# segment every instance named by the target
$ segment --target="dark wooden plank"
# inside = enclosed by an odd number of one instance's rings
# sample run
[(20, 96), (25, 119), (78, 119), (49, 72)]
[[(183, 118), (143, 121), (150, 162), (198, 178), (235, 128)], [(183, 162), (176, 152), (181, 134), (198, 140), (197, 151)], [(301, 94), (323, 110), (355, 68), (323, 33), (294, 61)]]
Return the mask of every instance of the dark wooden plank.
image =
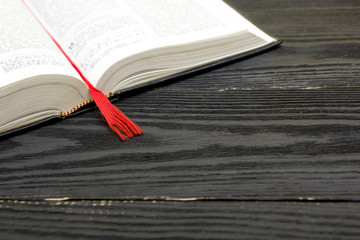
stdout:
[(360, 2), (356, 0), (321, 0), (317, 1), (301, 0), (295, 3), (291, 0), (274, 0), (270, 1), (262, 0), (253, 1), (241, 0), (225, 0), (240, 11), (244, 15), (248, 17), (251, 21), (278, 37), (295, 38), (291, 40), (301, 41), (305, 38), (311, 38), (317, 36), (325, 41), (332, 38), (345, 40), (351, 35), (350, 41), (353, 38), (359, 39), (359, 33), (358, 28), (355, 23), (356, 23), (360, 9)]
[(132, 196), (143, 198), (148, 196), (201, 197), (248, 199), (295, 199), (302, 198), (359, 200), (360, 112), (360, 96), (356, 90), (268, 91), (230, 91), (188, 92), (156, 91), (133, 97), (118, 104), (136, 120), (146, 131), (145, 135), (124, 143), (119, 142), (92, 112), (9, 139), (1, 146), (0, 159), (0, 185), (2, 198), (33, 198), (40, 199), (48, 197), (107, 198), (120, 198)]
[(270, 0), (272, 1), (264, 0), (258, 0), (254, 1), (244, 0), (226, 0), (224, 1), (239, 9), (245, 12), (245, 13), (249, 12), (251, 13), (259, 11), (265, 11), (277, 9), (288, 10), (297, 10), (302, 9), (307, 10), (319, 9), (321, 10), (326, 9), (330, 9), (337, 8), (335, 9), (344, 8), (350, 9), (360, 7), (359, 1), (355, 0), (320, 0), (316, 1), (304, 0), (299, 0), (295, 3), (291, 0)]
[(143, 202), (123, 201), (66, 201), (62, 202), (28, 201), (0, 201), (0, 223), (1, 239), (43, 239), (47, 238), (56, 239), (139, 239), (335, 239), (358, 239), (360, 235), (360, 203), (286, 202), (195, 202), (155, 202), (147, 201)]

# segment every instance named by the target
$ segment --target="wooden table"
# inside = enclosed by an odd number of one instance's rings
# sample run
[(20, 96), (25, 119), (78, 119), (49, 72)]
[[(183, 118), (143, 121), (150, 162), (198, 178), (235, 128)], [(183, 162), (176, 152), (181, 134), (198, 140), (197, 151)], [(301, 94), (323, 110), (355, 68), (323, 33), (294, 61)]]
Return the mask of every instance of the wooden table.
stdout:
[(232, 0), (231, 2), (256, 24), (273, 35), (284, 40), (282, 46), (267, 53), (184, 78), (177, 81), (125, 97), (115, 104), (143, 128), (147, 134), (122, 143), (102, 121), (97, 111), (89, 111), (76, 117), (61, 121), (1, 140), (0, 155), (0, 239), (117, 239), (121, 238), (150, 239), (360, 239), (360, 0), (256, 0)]

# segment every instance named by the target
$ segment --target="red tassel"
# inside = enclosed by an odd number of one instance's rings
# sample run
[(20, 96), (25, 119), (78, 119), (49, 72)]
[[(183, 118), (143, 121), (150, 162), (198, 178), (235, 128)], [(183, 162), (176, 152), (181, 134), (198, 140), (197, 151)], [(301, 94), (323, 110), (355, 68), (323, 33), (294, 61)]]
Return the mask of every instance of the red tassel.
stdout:
[[(122, 111), (121, 111), (111, 103), (108, 99), (102, 92), (91, 85), (89, 87), (90, 93), (99, 109), (109, 126), (123, 141), (136, 135), (140, 135), (145, 134), (137, 125), (124, 115)], [(87, 81), (84, 82), (88, 83)]]
[[(82, 73), (72, 60), (67, 56), (65, 52), (63, 52), (73, 66), (79, 74), (88, 87), (91, 95), (95, 103), (99, 109), (109, 126), (123, 141), (129, 138), (133, 138), (135, 134), (136, 135), (141, 135), (145, 133), (133, 122), (129, 118), (125, 116), (123, 112), (113, 105), (104, 94), (104, 93), (99, 90), (92, 85)], [(62, 50), (59, 45), (60, 50)]]

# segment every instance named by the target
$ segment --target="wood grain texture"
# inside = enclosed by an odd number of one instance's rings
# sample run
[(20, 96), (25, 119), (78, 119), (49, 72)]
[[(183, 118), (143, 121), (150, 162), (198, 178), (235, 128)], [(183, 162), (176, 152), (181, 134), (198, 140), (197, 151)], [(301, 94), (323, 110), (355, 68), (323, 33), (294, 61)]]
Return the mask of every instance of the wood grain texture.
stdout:
[[(42, 199), (48, 197), (103, 198), (122, 198), (132, 196), (139, 198), (171, 196), (176, 197), (205, 197), (245, 199), (286, 199), (311, 198), (331, 200), (359, 200), (359, 159), (360, 127), (359, 115), (360, 99), (356, 91), (332, 91), (328, 90), (308, 91), (229, 91), (175, 92), (162, 90), (137, 96), (122, 102), (124, 110), (133, 109), (132, 116), (146, 131), (146, 135), (124, 143), (118, 141), (92, 112), (7, 140), (0, 154), (1, 198), (19, 198)], [(55, 130), (62, 132), (55, 138), (51, 136)]]
[(360, 203), (309, 203), (287, 202), (282, 203), (274, 202), (158, 202), (106, 201), (66, 201), (62, 202), (26, 201), (5, 201), (0, 204), (0, 223), (1, 239), (43, 239), (47, 238), (56, 239), (310, 239), (357, 239), (360, 234)]
[[(284, 41), (281, 47), (269, 52), (186, 77), (170, 83), (123, 97), (116, 105), (143, 128), (147, 134), (123, 143), (104, 124), (95, 110), (18, 135), (0, 139), (0, 239), (37, 239), (41, 238), (62, 239), (140, 238), (157, 239), (317, 239), (359, 239), (360, 161), (360, 34), (358, 24), (360, 20), (360, 2), (356, 0), (271, 0), (228, 0), (250, 19), (268, 32)], [(70, 201), (50, 202), (43, 199), (70, 197)], [(196, 200), (188, 202), (166, 201), (175, 199)]]

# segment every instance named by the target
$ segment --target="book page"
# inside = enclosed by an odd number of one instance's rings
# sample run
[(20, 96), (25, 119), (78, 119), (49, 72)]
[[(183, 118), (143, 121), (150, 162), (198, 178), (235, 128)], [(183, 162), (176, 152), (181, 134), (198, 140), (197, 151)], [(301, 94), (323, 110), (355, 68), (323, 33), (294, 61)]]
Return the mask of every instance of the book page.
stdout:
[(79, 0), (75, 1), (69, 0), (27, 0), (26, 2), (29, 7), (77, 66), (89, 81), (94, 85), (105, 69), (99, 69), (99, 62), (103, 61), (106, 56), (117, 50), (122, 50), (117, 56), (117, 60), (128, 55), (130, 51), (128, 47), (144, 41), (149, 38), (153, 39), (152, 33), (141, 24), (122, 1), (114, 0)]
[(99, 79), (109, 67), (119, 60), (138, 53), (168, 45), (174, 45), (211, 38), (248, 29), (247, 21), (241, 17), (233, 10), (220, 0), (99, 0), (79, 0), (75, 1), (69, 0), (26, 0), (27, 4), (64, 50), (72, 59), (89, 81), (95, 86)]
[(0, 87), (2, 87), (23, 79), (43, 74), (49, 74), (54, 73), (70, 75), (77, 77), (77, 74), (42, 28), (22, 2), (18, 0), (0, 0), (0, 14), (1, 18), (0, 25)]

